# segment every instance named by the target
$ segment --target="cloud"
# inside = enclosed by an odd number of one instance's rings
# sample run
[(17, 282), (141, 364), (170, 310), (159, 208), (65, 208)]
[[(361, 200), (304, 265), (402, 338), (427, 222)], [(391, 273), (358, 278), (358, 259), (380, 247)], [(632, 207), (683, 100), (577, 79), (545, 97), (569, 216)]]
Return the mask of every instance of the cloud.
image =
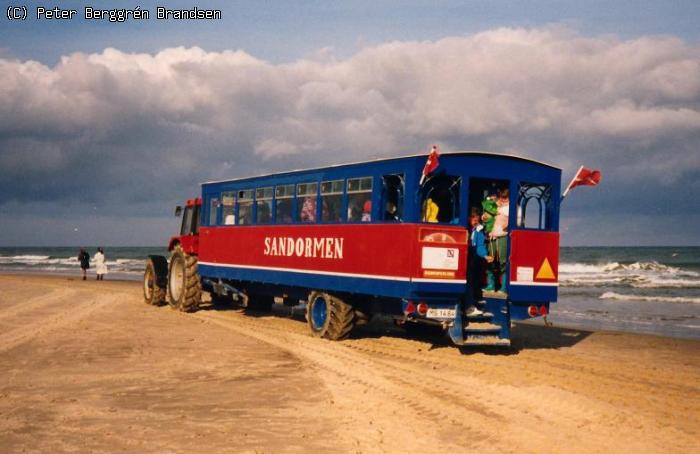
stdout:
[[(617, 193), (609, 203), (634, 210), (635, 184), (660, 185), (676, 190), (700, 172), (700, 48), (673, 37), (644, 37), (625, 41), (613, 36), (586, 37), (564, 27), (536, 29), (496, 29), (474, 35), (419, 42), (391, 42), (365, 49), (349, 58), (304, 59), (288, 64), (272, 64), (240, 51), (210, 52), (197, 48), (171, 48), (155, 54), (129, 54), (112, 48), (91, 56), (79, 53), (64, 56), (54, 68), (35, 62), (0, 58), (0, 184), (5, 202), (81, 201), (114, 205), (115, 212), (125, 212), (130, 202), (150, 201), (153, 206), (194, 193), (200, 181), (272, 171), (425, 151), (430, 143), (440, 143), (443, 150), (488, 149), (513, 152), (555, 163), (572, 172), (580, 163), (603, 168), (605, 179)], [(664, 203), (664, 196), (651, 194), (654, 203)]]

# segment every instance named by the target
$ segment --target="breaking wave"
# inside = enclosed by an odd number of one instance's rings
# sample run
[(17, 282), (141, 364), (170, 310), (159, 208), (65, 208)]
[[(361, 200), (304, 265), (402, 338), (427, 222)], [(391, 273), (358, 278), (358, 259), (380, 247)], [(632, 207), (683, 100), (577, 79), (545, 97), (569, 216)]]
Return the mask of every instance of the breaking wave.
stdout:
[(608, 299), (624, 301), (634, 301), (657, 302), (672, 303), (695, 304), (700, 304), (700, 298), (690, 297), (655, 296), (627, 294), (622, 294), (614, 292), (605, 292), (598, 298), (603, 299)]
[[(50, 272), (73, 271), (78, 271), (78, 262), (77, 257), (58, 257), (43, 255), (24, 255), (0, 256), (0, 268), (17, 271), (46, 271)], [(127, 274), (139, 274), (143, 271), (144, 263), (143, 259), (119, 258), (113, 260), (107, 259), (106, 264), (110, 272), (115, 272)], [(91, 260), (91, 266), (94, 266), (94, 260)]]
[(560, 282), (562, 286), (575, 287), (604, 287), (612, 285), (646, 289), (663, 288), (700, 288), (700, 273), (683, 269), (653, 261), (626, 263), (610, 262), (602, 264), (565, 263), (559, 264)]

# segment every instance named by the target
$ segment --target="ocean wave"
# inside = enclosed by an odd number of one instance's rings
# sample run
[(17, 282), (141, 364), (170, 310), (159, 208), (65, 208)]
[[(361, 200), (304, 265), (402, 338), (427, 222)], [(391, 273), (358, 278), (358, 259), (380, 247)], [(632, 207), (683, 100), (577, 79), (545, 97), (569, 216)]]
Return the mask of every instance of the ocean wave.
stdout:
[(657, 296), (653, 296), (629, 294), (622, 294), (614, 292), (605, 292), (598, 298), (603, 299), (609, 299), (623, 301), (633, 301), (656, 302), (672, 303), (695, 304), (700, 304), (700, 298), (692, 297), (679, 297)]
[(609, 262), (602, 264), (564, 263), (559, 263), (559, 272), (563, 274), (581, 274), (610, 273), (649, 272), (678, 273), (687, 276), (692, 276), (699, 277), (700, 273), (683, 269), (676, 267), (663, 264), (656, 261), (648, 261), (646, 262), (634, 262), (630, 264), (622, 264), (618, 262)]
[(38, 262), (46, 260), (50, 258), (50, 256), (36, 255), (17, 255), (15, 256), (0, 256), (0, 263), (23, 262)]
[[(16, 271), (28, 270), (34, 272), (38, 271), (57, 272), (61, 272), (79, 270), (79, 265), (77, 257), (73, 256), (69, 257), (58, 257), (43, 255), (14, 255), (12, 256), (0, 256), (0, 269), (6, 269)], [(132, 258), (117, 258), (105, 262), (109, 271), (121, 273), (134, 274), (143, 272), (145, 260)], [(91, 260), (91, 267), (94, 267), (94, 257)]]
[(654, 261), (623, 264), (616, 262), (610, 262), (602, 264), (568, 263), (559, 264), (560, 282), (563, 286), (602, 287), (613, 285), (647, 289), (676, 288), (700, 288), (700, 273), (667, 265)]

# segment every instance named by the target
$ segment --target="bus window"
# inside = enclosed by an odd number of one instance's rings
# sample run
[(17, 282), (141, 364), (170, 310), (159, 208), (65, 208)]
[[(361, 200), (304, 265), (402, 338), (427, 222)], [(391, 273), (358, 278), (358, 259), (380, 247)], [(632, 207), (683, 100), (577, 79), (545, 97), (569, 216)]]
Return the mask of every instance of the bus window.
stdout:
[(221, 197), (222, 211), (221, 218), (224, 225), (231, 225), (235, 224), (235, 192), (223, 192)]
[(209, 226), (213, 226), (217, 224), (217, 214), (219, 205), (219, 201), (217, 197), (213, 197), (210, 199), (209, 208)]
[(294, 185), (285, 185), (281, 186), (277, 186), (275, 194), (276, 202), (276, 223), (291, 223), (293, 219), (293, 208), (292, 206), (294, 194)]
[(243, 190), (238, 192), (238, 224), (241, 225), (251, 224), (253, 221), (252, 212), (253, 204), (253, 200), (254, 190)]
[(358, 178), (348, 179), (348, 185), (347, 189), (348, 195), (348, 222), (370, 222), (372, 209), (371, 201), (372, 193), (372, 177), (364, 177)]
[(272, 221), (273, 187), (266, 187), (256, 189), (256, 222), (259, 224), (266, 224)]
[(551, 186), (547, 184), (520, 183), (519, 188), (517, 202), (517, 226), (521, 228), (526, 228), (546, 230), (550, 228), (551, 198)]
[(401, 221), (403, 218), (404, 192), (404, 179), (403, 174), (396, 174), (394, 175), (386, 175), (382, 177), (383, 187), (382, 199), (384, 206), (382, 220), (387, 221)]
[(459, 222), (459, 195), (461, 178), (457, 176), (442, 175), (438, 175), (429, 179), (424, 185), (422, 189), (423, 198), (421, 222), (442, 223), (450, 223), (455, 224)]
[(322, 209), (321, 218), (322, 222), (342, 222), (342, 208), (344, 188), (344, 180), (336, 180), (334, 181), (329, 181), (321, 182), (321, 199)]
[(297, 200), (298, 220), (302, 222), (309, 223), (316, 222), (317, 200), (317, 191), (318, 187), (317, 183), (303, 183), (297, 185)]

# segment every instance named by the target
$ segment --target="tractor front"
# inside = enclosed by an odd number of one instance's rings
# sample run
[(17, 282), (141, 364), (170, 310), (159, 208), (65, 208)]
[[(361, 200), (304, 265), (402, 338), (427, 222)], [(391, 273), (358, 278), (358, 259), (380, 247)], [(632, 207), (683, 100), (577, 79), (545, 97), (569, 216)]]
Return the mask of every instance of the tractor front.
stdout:
[(202, 198), (188, 199), (184, 209), (178, 206), (175, 212), (175, 216), (182, 216), (180, 234), (171, 238), (168, 247), (170, 254), (170, 262), (162, 255), (150, 255), (146, 263), (143, 285), (145, 301), (152, 305), (163, 305), (166, 301), (175, 309), (185, 312), (195, 311), (200, 305), (202, 289), (197, 267), (197, 259), (199, 243), (199, 229)]

